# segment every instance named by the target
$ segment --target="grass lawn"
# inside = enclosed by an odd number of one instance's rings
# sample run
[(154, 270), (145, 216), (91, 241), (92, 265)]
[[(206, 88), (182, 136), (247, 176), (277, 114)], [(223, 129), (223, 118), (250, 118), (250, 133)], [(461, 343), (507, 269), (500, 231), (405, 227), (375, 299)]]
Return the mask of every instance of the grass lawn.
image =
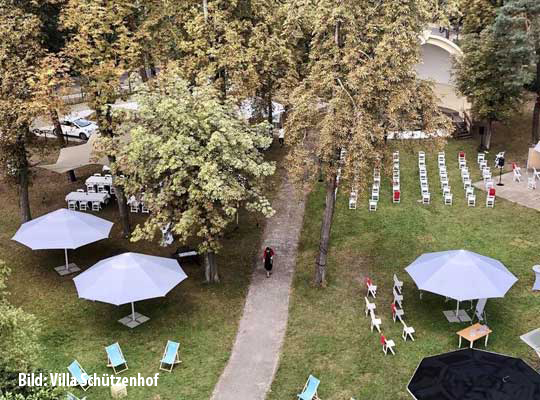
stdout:
[[(189, 278), (176, 287), (165, 297), (136, 303), (136, 310), (150, 317), (150, 321), (132, 330), (118, 323), (118, 319), (130, 313), (130, 305), (117, 306), (78, 299), (72, 277), (59, 277), (52, 268), (63, 263), (63, 250), (34, 251), (10, 240), (19, 226), (17, 200), (14, 191), (2, 182), (0, 190), (0, 256), (13, 269), (8, 284), (12, 303), (36, 315), (43, 325), (40, 340), (44, 348), (39, 365), (53, 372), (67, 372), (66, 367), (76, 358), (89, 374), (112, 374), (112, 370), (106, 367), (105, 346), (118, 341), (128, 362), (129, 370), (120, 376), (155, 376), (167, 339), (180, 341), (181, 345), (180, 356), (183, 361), (171, 374), (161, 371), (157, 387), (144, 388), (128, 387), (129, 399), (208, 399), (216, 382), (229, 357), (244, 303), (247, 286), (264, 224), (262, 217), (258, 217), (261, 227), (257, 226), (254, 216), (241, 215), (239, 228), (230, 230), (224, 243), (224, 250), (218, 257), (222, 282), (211, 286), (203, 283), (203, 268), (195, 264), (182, 265)], [(162, 248), (155, 243), (142, 242), (132, 243), (121, 238), (115, 202), (96, 215), (116, 222), (110, 238), (70, 252), (70, 260), (85, 269), (102, 259), (127, 251), (133, 251), (169, 257), (176, 247)], [(65, 206), (64, 198), (67, 193), (83, 186), (85, 178), (100, 169), (96, 167), (87, 167), (77, 171), (78, 179), (77, 183), (69, 183), (65, 176), (38, 169), (31, 190), (32, 216), (38, 216)], [(93, 387), (86, 393), (91, 400), (110, 399), (110, 390), (103, 387)], [(275, 144), (267, 157), (278, 161), (283, 154)], [(138, 214), (133, 218), (134, 222), (142, 222), (144, 217)], [(277, 185), (279, 178), (277, 173), (269, 186)], [(72, 388), (72, 392), (82, 396), (82, 390)]]
[[(497, 198), (494, 210), (485, 208), (485, 192), (477, 191), (477, 208), (467, 208), (457, 162), (458, 150), (466, 151), (475, 182), (481, 178), (476, 162), (476, 141), (449, 141), (445, 149), (451, 187), (454, 194), (454, 206), (444, 206), (439, 186), (436, 153), (427, 153), (428, 175), (433, 203), (428, 206), (419, 205), (420, 193), (416, 154), (401, 147), (402, 204), (392, 205), (390, 179), (383, 180), (378, 212), (368, 213), (367, 192), (360, 196), (357, 210), (348, 210), (348, 189), (345, 184), (340, 189), (332, 233), (328, 272), (328, 288), (320, 290), (312, 287), (314, 263), (318, 248), (320, 223), (324, 205), (324, 187), (318, 185), (308, 199), (291, 301), (288, 329), (280, 365), (268, 400), (292, 399), (301, 389), (310, 372), (320, 379), (319, 396), (325, 400), (350, 399), (391, 400), (410, 399), (405, 387), (422, 357), (458, 349), (458, 338), (455, 332), (469, 325), (448, 323), (441, 311), (455, 308), (455, 301), (445, 303), (444, 297), (426, 293), (420, 301), (418, 289), (403, 269), (423, 253), (455, 249), (466, 249), (500, 260), (520, 279), (503, 299), (489, 299), (486, 308), (488, 323), (493, 331), (487, 349), (524, 358), (529, 364), (538, 369), (540, 364), (536, 355), (519, 339), (519, 335), (539, 327), (540, 294), (531, 292), (534, 277), (530, 267), (538, 263), (540, 244), (538, 240), (538, 212)], [(508, 143), (507, 162), (526, 159), (529, 114), (525, 113), (506, 127), (499, 127), (489, 157), (491, 165), (497, 151), (505, 149), (504, 143)], [(376, 315), (382, 318), (382, 332), (396, 343), (396, 356), (384, 356), (377, 332), (371, 333), (369, 319), (364, 315), (365, 276), (370, 276), (378, 288)], [(401, 340), (402, 324), (392, 322), (390, 307), (394, 272), (404, 281), (404, 299), (405, 321), (416, 329), (415, 342)], [(477, 343), (476, 347), (483, 348), (483, 343)], [(462, 305), (469, 308), (469, 301)]]

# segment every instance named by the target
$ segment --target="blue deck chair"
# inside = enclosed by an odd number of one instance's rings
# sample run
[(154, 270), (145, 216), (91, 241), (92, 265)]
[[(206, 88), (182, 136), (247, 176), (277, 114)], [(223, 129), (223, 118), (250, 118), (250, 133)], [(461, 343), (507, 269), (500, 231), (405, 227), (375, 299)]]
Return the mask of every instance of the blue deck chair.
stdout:
[[(174, 365), (181, 362), (178, 353), (180, 344), (174, 341), (168, 340), (163, 356), (160, 362), (160, 370), (165, 370), (171, 373)], [(164, 364), (169, 366), (171, 368), (163, 367)]]
[(77, 360), (74, 360), (67, 368), (72, 375), (76, 380), (83, 390), (87, 391), (90, 387), (88, 380), (88, 375), (86, 372), (78, 362)]
[(311, 375), (310, 375), (302, 391), (303, 392), (297, 395), (297, 396), (299, 400), (320, 400), (317, 394), (317, 389), (320, 383), (320, 380)]
[(86, 400), (86, 396), (84, 397), (79, 399), (78, 397), (69, 392), (67, 392), (66, 395), (66, 400)]
[[(125, 359), (118, 343), (117, 342), (107, 347), (105, 347), (108, 359), (107, 367), (112, 367), (115, 374), (122, 372), (128, 369), (127, 361)], [(123, 365), (126, 367), (118, 371), (116, 368)]]

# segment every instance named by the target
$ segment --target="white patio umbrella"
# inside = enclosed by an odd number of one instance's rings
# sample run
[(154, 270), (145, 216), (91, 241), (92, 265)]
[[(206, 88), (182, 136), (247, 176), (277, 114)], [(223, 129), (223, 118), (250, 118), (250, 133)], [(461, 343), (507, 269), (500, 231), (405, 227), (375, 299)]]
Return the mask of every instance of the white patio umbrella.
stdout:
[(131, 303), (132, 309), (132, 315), (120, 320), (120, 322), (130, 327), (134, 327), (149, 319), (135, 312), (133, 303), (142, 300), (163, 296), (188, 277), (175, 259), (153, 256), (129, 252), (102, 260), (84, 272), (78, 275), (74, 280), (79, 297), (90, 300), (104, 302), (116, 305)]
[(84, 245), (107, 238), (114, 223), (92, 215), (66, 209), (59, 209), (23, 224), (20, 227), (12, 239), (34, 250), (49, 249), (64, 249), (66, 265), (54, 269), (61, 275), (63, 275), (81, 270), (74, 264), (69, 264), (68, 259), (67, 249), (75, 249)]
[(464, 250), (453, 250), (440, 252), (426, 253), (419, 257), (405, 269), (414, 281), (420, 290), (431, 292), (457, 300), (457, 309), (459, 312), (459, 301), (503, 297), (518, 279), (499, 261), (476, 253)]

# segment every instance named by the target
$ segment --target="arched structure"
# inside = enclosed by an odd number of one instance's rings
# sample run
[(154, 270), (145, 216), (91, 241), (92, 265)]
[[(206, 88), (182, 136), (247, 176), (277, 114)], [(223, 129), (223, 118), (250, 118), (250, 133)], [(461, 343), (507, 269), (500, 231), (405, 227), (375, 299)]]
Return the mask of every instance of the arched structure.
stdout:
[(466, 98), (457, 93), (452, 77), (452, 61), (454, 57), (458, 57), (463, 54), (461, 50), (456, 44), (442, 36), (436, 35), (436, 29), (431, 30), (426, 30), (421, 38), (422, 44), (421, 50), (422, 54), (422, 62), (416, 65), (416, 69), (418, 76), (422, 79), (434, 82), (434, 89), (439, 101), (439, 106), (451, 113), (457, 112), (463, 119), (470, 109), (470, 105)]

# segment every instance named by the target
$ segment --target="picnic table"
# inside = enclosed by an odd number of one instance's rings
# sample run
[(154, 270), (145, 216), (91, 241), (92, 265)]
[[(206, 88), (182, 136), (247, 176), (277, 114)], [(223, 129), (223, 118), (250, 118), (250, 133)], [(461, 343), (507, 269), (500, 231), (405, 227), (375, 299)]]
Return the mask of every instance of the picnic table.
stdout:
[(470, 348), (473, 348), (474, 341), (485, 337), (485, 346), (487, 346), (489, 335), (492, 331), (487, 325), (483, 325), (479, 323), (470, 326), (464, 329), (457, 332), (457, 334), (459, 337), (459, 348), (461, 345), (462, 337), (470, 342)]
[(74, 201), (79, 202), (85, 202), (90, 203), (95, 202), (106, 203), (110, 197), (109, 193), (101, 192), (96, 193), (80, 192), (71, 192), (65, 198), (66, 202)]

